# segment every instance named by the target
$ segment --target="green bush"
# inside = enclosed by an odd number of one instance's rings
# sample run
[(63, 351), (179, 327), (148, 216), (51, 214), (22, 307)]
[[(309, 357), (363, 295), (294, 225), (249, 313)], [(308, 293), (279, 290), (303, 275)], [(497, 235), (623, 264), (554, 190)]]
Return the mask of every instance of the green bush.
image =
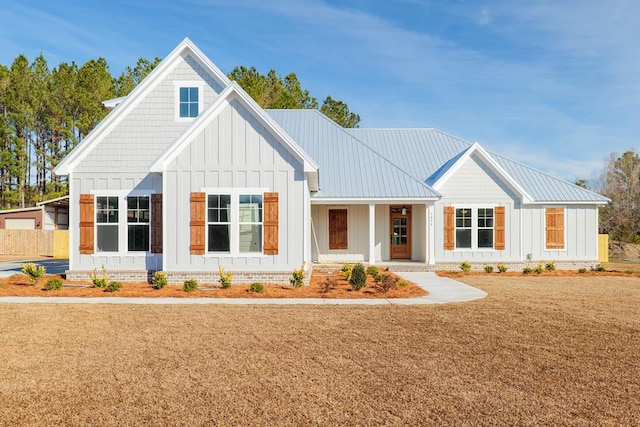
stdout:
[(352, 272), (354, 267), (352, 264), (345, 262), (342, 266), (341, 270), (345, 279), (345, 280), (350, 281), (351, 279)]
[(543, 268), (542, 264), (538, 264), (534, 269), (533, 271), (537, 274), (541, 274), (543, 272)]
[(605, 266), (602, 264), (597, 264), (595, 267), (595, 271), (600, 272), (605, 272), (606, 270)]
[(396, 277), (388, 274), (386, 275), (382, 275), (382, 280), (376, 282), (375, 289), (379, 292), (387, 292), (394, 287), (398, 286), (399, 279)]
[(397, 287), (404, 287), (408, 286), (408, 283), (403, 281), (401, 281), (396, 284)]
[(378, 272), (374, 275), (373, 276), (374, 281), (377, 283), (379, 283), (383, 281), (386, 276)]
[(119, 291), (122, 287), (123, 286), (121, 282), (115, 281), (111, 281), (104, 287), (104, 291), (107, 292), (115, 292)]
[(358, 263), (353, 267), (349, 281), (352, 288), (357, 291), (361, 290), (365, 286), (366, 282), (366, 275), (364, 267), (362, 264)]
[(462, 271), (465, 272), (469, 272), (471, 269), (471, 264), (466, 261), (463, 261), (459, 266)]
[(165, 272), (161, 271), (156, 271), (152, 279), (152, 283), (154, 288), (157, 289), (161, 289), (165, 287), (168, 283), (168, 278)]
[(197, 290), (198, 288), (198, 284), (197, 280), (191, 279), (189, 279), (184, 281), (183, 286), (183, 291), (187, 292), (191, 292)]
[(488, 273), (492, 273), (494, 270), (493, 266), (488, 265), (484, 267), (485, 272)]
[(531, 274), (533, 270), (529, 267), (524, 267), (522, 273), (525, 274)]
[(48, 291), (53, 290), (59, 290), (63, 288), (63, 280), (59, 278), (52, 278), (47, 281), (45, 285), (44, 289)]
[(258, 282), (253, 282), (249, 287), (249, 291), (252, 292), (260, 293), (264, 292), (264, 287), (262, 283)]
[(366, 270), (368, 274), (375, 278), (375, 276), (379, 274), (379, 272), (378, 268), (374, 265), (369, 265)]
[(304, 265), (299, 269), (293, 270), (291, 276), (289, 280), (291, 285), (296, 288), (303, 286), (305, 277), (306, 277), (304, 271)]
[(578, 271), (580, 273), (586, 273), (587, 271), (587, 269), (583, 267), (584, 268), (579, 268)]
[(102, 268), (101, 274), (102, 275), (98, 276), (96, 267), (93, 270), (89, 275), (94, 287), (96, 287), (105, 288), (109, 283), (109, 278), (106, 273), (106, 269), (103, 263)]
[(46, 273), (46, 268), (43, 266), (38, 266), (33, 263), (27, 263), (22, 265), (22, 272), (29, 277), (29, 279), (32, 285), (36, 286), (39, 281)]
[(550, 271), (555, 271), (556, 269), (556, 265), (554, 261), (550, 261), (545, 264), (545, 270)]
[(228, 288), (232, 286), (232, 280), (233, 274), (230, 272), (225, 272), (225, 270), (221, 267), (223, 266), (219, 266), (219, 281), (222, 287), (224, 288)]
[(497, 266), (498, 271), (499, 273), (503, 273), (507, 272), (508, 269), (505, 264), (501, 263), (500, 262)]

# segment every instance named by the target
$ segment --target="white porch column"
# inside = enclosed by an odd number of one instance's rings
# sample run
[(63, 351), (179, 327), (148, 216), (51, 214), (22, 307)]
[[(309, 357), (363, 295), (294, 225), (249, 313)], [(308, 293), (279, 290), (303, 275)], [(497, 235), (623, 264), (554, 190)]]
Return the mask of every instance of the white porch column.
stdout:
[(427, 225), (427, 244), (428, 248), (427, 253), (428, 264), (435, 265), (435, 226), (434, 222), (435, 208), (435, 204), (432, 202), (427, 205), (427, 213), (426, 217)]
[(374, 266), (375, 262), (375, 204), (370, 202), (369, 207), (369, 264)]

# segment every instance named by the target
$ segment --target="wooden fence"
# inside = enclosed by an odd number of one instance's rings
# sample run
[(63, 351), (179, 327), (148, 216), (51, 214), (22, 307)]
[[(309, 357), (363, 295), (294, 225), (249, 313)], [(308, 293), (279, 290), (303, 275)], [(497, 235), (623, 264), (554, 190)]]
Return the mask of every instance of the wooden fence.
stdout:
[(0, 255), (29, 256), (48, 256), (58, 258), (68, 258), (69, 254), (69, 238), (68, 231), (64, 230), (0, 230)]

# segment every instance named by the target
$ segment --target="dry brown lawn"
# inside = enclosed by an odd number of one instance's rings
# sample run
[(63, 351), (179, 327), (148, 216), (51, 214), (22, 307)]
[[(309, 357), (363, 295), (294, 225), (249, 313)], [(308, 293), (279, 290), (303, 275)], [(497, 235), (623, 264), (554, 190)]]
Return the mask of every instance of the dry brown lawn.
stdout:
[(0, 425), (464, 425), (640, 425), (640, 281), (637, 277), (575, 276), (502, 277), (477, 275), (457, 278), (489, 292), (485, 300), (436, 306), (138, 306), (122, 305), (0, 304)]

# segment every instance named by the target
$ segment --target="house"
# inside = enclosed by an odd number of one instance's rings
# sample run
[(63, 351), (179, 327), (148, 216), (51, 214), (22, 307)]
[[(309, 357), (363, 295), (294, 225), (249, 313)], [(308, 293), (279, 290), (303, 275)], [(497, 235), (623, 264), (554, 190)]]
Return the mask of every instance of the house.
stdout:
[(146, 280), (153, 271), (164, 270), (174, 284), (188, 278), (216, 282), (219, 266), (234, 273), (235, 281), (287, 282), (292, 270), (318, 263), (361, 262), (424, 270), (468, 261), (477, 265), (504, 263), (521, 265), (529, 260), (555, 260), (559, 266), (582, 266), (597, 262), (598, 206), (608, 202), (604, 197), (555, 178), (434, 129), (344, 129), (315, 110), (263, 110), (236, 83), (231, 81), (187, 38), (175, 48), (143, 82), (126, 97), (105, 103), (113, 110), (54, 170), (70, 179), (70, 278), (86, 278), (90, 270), (105, 265), (111, 277), (123, 280)]
[(68, 230), (68, 202), (69, 196), (63, 196), (53, 199), (39, 202), (33, 207), (4, 210), (0, 211), (0, 229), (43, 230)]

